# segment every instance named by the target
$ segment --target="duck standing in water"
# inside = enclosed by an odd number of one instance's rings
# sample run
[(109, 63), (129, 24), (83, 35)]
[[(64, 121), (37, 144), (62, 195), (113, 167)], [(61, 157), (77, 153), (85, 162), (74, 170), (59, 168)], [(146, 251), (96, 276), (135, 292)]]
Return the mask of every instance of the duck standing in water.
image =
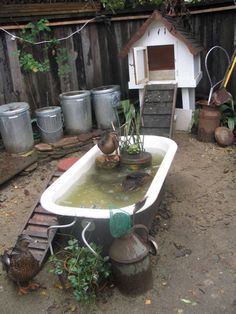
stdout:
[(150, 180), (151, 176), (151, 175), (145, 172), (137, 171), (129, 174), (123, 179), (122, 183), (122, 187), (124, 192), (136, 190), (136, 189), (145, 184)]
[[(1, 255), (1, 260), (3, 264), (3, 267), (6, 271), (9, 278), (15, 282), (16, 282), (19, 288), (19, 294), (26, 294), (28, 289), (34, 290), (40, 286), (34, 283), (29, 284), (30, 281), (36, 276), (40, 269), (39, 263), (32, 254), (29, 249), (29, 243), (33, 242), (32, 238), (27, 235), (22, 234), (18, 238), (16, 245), (13, 251), (9, 254), (7, 250), (5, 250), (3, 255)], [(28, 282), (28, 286), (21, 286), (27, 284)]]

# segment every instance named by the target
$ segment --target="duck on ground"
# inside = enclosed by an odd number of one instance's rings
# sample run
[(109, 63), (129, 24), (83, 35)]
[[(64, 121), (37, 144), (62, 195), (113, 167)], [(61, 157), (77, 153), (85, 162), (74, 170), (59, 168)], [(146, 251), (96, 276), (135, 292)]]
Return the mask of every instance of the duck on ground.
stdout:
[(34, 240), (27, 235), (23, 234), (18, 237), (16, 245), (13, 250), (5, 250), (3, 255), (1, 255), (1, 259), (3, 266), (3, 268), (6, 272), (9, 278), (17, 284), (19, 288), (19, 294), (26, 294), (28, 291), (38, 289), (39, 285), (35, 283), (29, 283), (38, 273), (40, 269), (39, 263), (35, 257), (32, 254), (29, 249), (29, 244)]

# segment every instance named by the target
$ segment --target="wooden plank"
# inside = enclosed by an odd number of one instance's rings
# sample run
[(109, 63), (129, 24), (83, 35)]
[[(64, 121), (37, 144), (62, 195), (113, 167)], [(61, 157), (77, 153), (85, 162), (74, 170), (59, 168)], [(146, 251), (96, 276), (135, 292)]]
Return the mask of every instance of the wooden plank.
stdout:
[(34, 151), (31, 155), (27, 156), (13, 155), (4, 152), (0, 154), (0, 162), (1, 160), (0, 167), (0, 185), (12, 178), (19, 173), (35, 162), (37, 161), (37, 153)]
[(6, 37), (7, 35), (3, 33), (0, 33), (0, 61), (1, 83), (2, 87), (1, 88), (1, 99), (0, 97), (1, 102), (0, 104), (3, 104), (15, 101), (15, 97), (13, 93), (12, 92), (12, 84), (9, 66), (7, 49), (6, 42)]
[(147, 125), (149, 127), (155, 127), (159, 128), (159, 127), (163, 128), (164, 127), (168, 128), (170, 125), (171, 119), (171, 115), (146, 115), (144, 116), (143, 117), (144, 122), (144, 126)]
[(170, 137), (169, 134), (169, 128), (150, 128), (144, 127), (146, 128), (142, 128), (142, 134), (145, 135), (155, 135), (159, 136)]
[(98, 34), (95, 25), (89, 25), (81, 31), (81, 38), (83, 45), (82, 47), (83, 53), (84, 68), (86, 69), (85, 73), (85, 77), (87, 89), (91, 89), (100, 85), (102, 85), (101, 70), (101, 62), (99, 50), (98, 38)]
[(40, 222), (44, 221), (42, 222), (46, 222), (50, 224), (54, 222), (56, 220), (55, 215), (51, 213), (51, 215), (46, 215), (42, 213), (38, 214), (40, 213), (35, 213), (35, 211), (31, 217), (32, 221)]
[(160, 91), (167, 90), (173, 90), (173, 84), (149, 84), (151, 85), (146, 85), (146, 90), (149, 91), (155, 91), (162, 90)]
[(46, 232), (38, 232), (29, 230), (29, 228), (25, 227), (28, 228), (24, 230), (23, 233), (28, 235), (34, 237), (40, 238), (47, 239), (47, 230), (44, 231)]
[(100, 3), (93, 1), (93, 4), (87, 3), (50, 3), (37, 4), (33, 3), (29, 4), (25, 3), (24, 5), (20, 4), (6, 5), (1, 5), (0, 17), (11, 17), (26, 16), (28, 15), (33, 16), (50, 15), (61, 14), (65, 14), (69, 13), (72, 14), (76, 14), (88, 12), (97, 12), (101, 7)]
[(34, 212), (36, 213), (48, 215), (53, 215), (51, 213), (47, 211), (39, 204), (38, 205), (35, 209)]
[(28, 101), (28, 98), (26, 92), (26, 87), (24, 81), (22, 77), (22, 72), (21, 72), (18, 54), (17, 40), (12, 40), (10, 36), (6, 36), (6, 44), (8, 56), (9, 64), (9, 69), (10, 71), (13, 88), (13, 92), (15, 95), (16, 101)]
[(145, 103), (154, 102), (154, 103), (159, 102), (166, 102), (171, 101), (172, 103), (174, 90), (173, 89), (171, 90), (155, 90), (149, 91), (148, 89), (148, 92), (145, 96), (144, 101)]
[(168, 102), (161, 102), (159, 103), (150, 103), (144, 104), (143, 110), (143, 114), (145, 115), (160, 114), (171, 114), (172, 112), (172, 103)]

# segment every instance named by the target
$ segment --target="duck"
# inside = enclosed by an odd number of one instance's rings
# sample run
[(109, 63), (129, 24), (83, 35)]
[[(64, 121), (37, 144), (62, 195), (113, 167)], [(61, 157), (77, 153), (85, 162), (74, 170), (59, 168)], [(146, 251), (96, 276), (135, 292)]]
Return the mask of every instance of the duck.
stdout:
[(151, 176), (151, 175), (146, 172), (139, 171), (135, 171), (125, 176), (125, 177), (122, 182), (122, 188), (124, 192), (131, 191), (135, 190), (144, 185), (150, 180)]
[(97, 143), (97, 144), (99, 148), (105, 155), (111, 154), (116, 150), (117, 152), (119, 142), (118, 139), (117, 133), (113, 131), (104, 131), (101, 136)]
[[(29, 244), (34, 241), (31, 237), (25, 234), (21, 234), (18, 238), (14, 249), (10, 251), (6, 249), (1, 257), (1, 261), (3, 265), (3, 268), (6, 272), (9, 278), (16, 283), (19, 289), (19, 294), (26, 294), (29, 290), (33, 290), (38, 289), (39, 285), (35, 283), (29, 283), (38, 273), (40, 269), (39, 261), (33, 256), (29, 249)], [(26, 286), (24, 285), (29, 284)]]

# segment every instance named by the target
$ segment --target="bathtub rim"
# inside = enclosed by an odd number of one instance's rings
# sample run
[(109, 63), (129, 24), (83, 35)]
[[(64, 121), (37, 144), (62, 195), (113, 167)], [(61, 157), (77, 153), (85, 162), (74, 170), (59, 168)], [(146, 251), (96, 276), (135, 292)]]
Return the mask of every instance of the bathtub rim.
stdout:
[[(95, 145), (87, 152), (74, 164), (43, 192), (40, 199), (41, 206), (46, 210), (57, 215), (62, 216), (99, 219), (110, 219), (110, 209), (100, 209), (73, 207), (59, 205), (55, 203), (58, 196), (55, 200), (55, 194), (61, 192), (63, 185), (71, 181), (69, 188), (79, 179), (74, 175), (81, 169), (80, 176), (84, 174), (91, 165), (88, 161), (94, 160), (97, 155), (101, 153), (97, 145)], [(175, 155), (177, 148), (176, 142), (171, 139), (164, 137), (152, 135), (144, 135), (144, 147), (148, 150), (150, 147), (163, 150), (165, 154), (161, 164), (152, 181), (149, 188), (146, 193), (147, 198), (143, 207), (138, 211), (139, 213), (146, 210), (154, 203), (158, 196), (169, 170)], [(126, 212), (131, 215), (133, 214), (134, 204), (120, 208), (121, 210)], [(164, 145), (168, 149), (163, 149)]]

